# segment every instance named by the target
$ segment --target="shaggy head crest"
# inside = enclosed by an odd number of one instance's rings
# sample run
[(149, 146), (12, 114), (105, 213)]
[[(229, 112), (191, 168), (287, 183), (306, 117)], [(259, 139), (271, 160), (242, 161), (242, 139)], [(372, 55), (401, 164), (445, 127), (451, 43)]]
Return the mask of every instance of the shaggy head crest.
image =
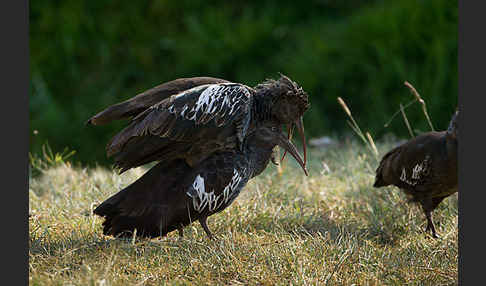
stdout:
[(282, 123), (290, 123), (300, 118), (309, 107), (309, 101), (307, 93), (295, 82), (281, 73), (278, 80), (269, 79), (255, 87), (258, 93), (262, 93), (271, 97), (271, 112), (272, 116)]

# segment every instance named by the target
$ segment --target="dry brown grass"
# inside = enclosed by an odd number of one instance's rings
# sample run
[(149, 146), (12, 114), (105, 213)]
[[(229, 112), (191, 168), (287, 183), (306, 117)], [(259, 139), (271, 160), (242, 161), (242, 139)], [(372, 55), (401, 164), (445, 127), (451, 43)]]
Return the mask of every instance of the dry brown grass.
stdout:
[[(197, 222), (186, 228), (184, 239), (178, 239), (176, 232), (163, 239), (124, 240), (103, 236), (101, 230), (101, 219), (89, 213), (95, 205), (139, 177), (145, 171), (141, 167), (119, 175), (104, 168), (80, 169), (64, 163), (45, 169), (43, 175), (30, 179), (29, 199), (31, 216), (29, 220), (29, 279), (31, 285), (351, 285), (457, 285), (458, 234), (457, 221), (457, 194), (444, 201), (434, 213), (440, 239), (430, 239), (424, 234), (425, 220), (419, 208), (405, 203), (405, 198), (396, 188), (372, 189), (373, 172), (377, 162), (369, 150), (354, 142), (325, 151), (310, 150), (309, 177), (305, 177), (294, 161), (288, 160), (280, 176), (271, 164), (261, 176), (252, 180), (228, 209), (209, 218), (208, 222), (217, 238), (214, 242), (209, 240)], [(392, 146), (391, 141), (375, 145), (381, 154)]]

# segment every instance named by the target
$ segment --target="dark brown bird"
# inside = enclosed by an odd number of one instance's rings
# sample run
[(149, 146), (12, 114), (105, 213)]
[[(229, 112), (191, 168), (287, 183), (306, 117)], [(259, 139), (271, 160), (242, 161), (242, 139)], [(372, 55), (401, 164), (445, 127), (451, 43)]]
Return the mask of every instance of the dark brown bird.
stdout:
[(434, 238), (438, 238), (436, 232), (432, 218), (432, 213), (443, 199), (453, 194), (458, 191), (457, 160), (458, 133), (457, 118), (459, 112), (457, 110), (451, 120), (447, 130), (440, 132), (430, 132), (422, 134), (399, 146), (393, 149), (384, 155), (376, 171), (376, 177), (373, 187), (380, 187), (393, 185), (399, 188), (412, 198), (410, 201), (419, 203), (427, 219), (427, 223), (426, 232), (430, 230)]
[(278, 145), (290, 153), (305, 171), (304, 162), (294, 145), (284, 136), (278, 126), (265, 124), (254, 131), (248, 136), (242, 151), (235, 149), (231, 151), (216, 152), (194, 167), (189, 166), (184, 160), (178, 159), (160, 162), (132, 184), (105, 201), (94, 210), (95, 214), (105, 217), (103, 232), (105, 235), (122, 236), (131, 236), (136, 228), (138, 236), (147, 237), (165, 236), (169, 232), (178, 229), (181, 237), (183, 233), (183, 227), (188, 225), (194, 221), (199, 221), (209, 238), (213, 237), (207, 225), (207, 217), (223, 210), (233, 202), (250, 179), (260, 174), (268, 165), (274, 147)]
[[(159, 86), (134, 98), (108, 108), (87, 121), (91, 124), (104, 124), (116, 119), (133, 117), (127, 127), (113, 137), (107, 146), (107, 154), (114, 157), (116, 166), (123, 171), (154, 161), (160, 162), (131, 185), (103, 202), (93, 213), (105, 217), (104, 233), (114, 235), (129, 233), (136, 229), (139, 235), (152, 237), (166, 234), (175, 229), (182, 231), (182, 227), (197, 219), (210, 237), (206, 222), (208, 216), (222, 210), (232, 202), (249, 179), (263, 171), (273, 154), (273, 147), (279, 145), (292, 154), (303, 168), (305, 173), (306, 151), (302, 115), (309, 107), (307, 94), (294, 82), (282, 74), (279, 80), (268, 80), (252, 88), (245, 85), (212, 78), (200, 78), (180, 79)], [(295, 125), (301, 136), (304, 148), (304, 159), (302, 160), (289, 140), (283, 142), (281, 130), (283, 124), (287, 125), (290, 134)]]

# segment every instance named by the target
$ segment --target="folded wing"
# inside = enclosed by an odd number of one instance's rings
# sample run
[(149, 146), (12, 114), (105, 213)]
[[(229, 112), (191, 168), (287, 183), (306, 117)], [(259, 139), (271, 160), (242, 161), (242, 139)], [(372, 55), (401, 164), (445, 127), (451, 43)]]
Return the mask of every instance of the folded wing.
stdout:
[(169, 160), (173, 157), (184, 158), (191, 155), (197, 157), (201, 152), (207, 156), (216, 150), (224, 149), (224, 143), (233, 137), (241, 142), (246, 135), (251, 115), (252, 89), (241, 84), (229, 83), (214, 84), (201, 85), (172, 96), (152, 106), (135, 117), (128, 126), (112, 138), (107, 147), (107, 156), (115, 156), (115, 163), (124, 170), (155, 160)]

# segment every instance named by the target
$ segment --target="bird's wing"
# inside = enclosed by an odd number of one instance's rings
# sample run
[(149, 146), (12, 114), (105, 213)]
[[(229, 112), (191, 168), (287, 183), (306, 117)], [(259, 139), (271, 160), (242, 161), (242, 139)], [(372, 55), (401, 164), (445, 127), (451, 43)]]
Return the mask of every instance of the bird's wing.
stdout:
[(185, 193), (191, 198), (193, 207), (196, 212), (207, 215), (221, 211), (232, 203), (239, 194), (241, 190), (246, 184), (250, 178), (249, 173), (250, 173), (248, 161), (241, 153), (220, 153), (214, 155), (206, 160), (195, 169), (192, 175), (188, 176), (186, 184), (190, 186)]
[(101, 125), (109, 123), (115, 120), (128, 118), (135, 116), (144, 111), (148, 108), (169, 97), (174, 94), (184, 91), (199, 85), (229, 82), (225, 80), (211, 77), (193, 77), (191, 78), (181, 78), (161, 84), (120, 103), (110, 106), (87, 120), (86, 124)]
[(178, 142), (186, 142), (192, 144), (202, 139), (213, 131), (213, 134), (226, 127), (234, 125), (236, 134), (242, 140), (246, 134), (250, 118), (251, 111), (252, 91), (249, 87), (234, 83), (215, 84), (201, 85), (172, 96), (151, 107), (134, 118), (130, 125), (114, 136), (107, 146), (108, 157), (121, 151), (131, 138), (149, 136), (167, 139), (162, 145), (166, 146)]
[(444, 133), (436, 132), (430, 132), (416, 137), (401, 145), (389, 151), (382, 159), (379, 166), (376, 171), (376, 176), (375, 185), (382, 186), (392, 184), (401, 188), (413, 188), (417, 191), (426, 190), (422, 186), (428, 182), (432, 182), (430, 177), (434, 152), (441, 152), (437, 150), (441, 145), (440, 140)]

